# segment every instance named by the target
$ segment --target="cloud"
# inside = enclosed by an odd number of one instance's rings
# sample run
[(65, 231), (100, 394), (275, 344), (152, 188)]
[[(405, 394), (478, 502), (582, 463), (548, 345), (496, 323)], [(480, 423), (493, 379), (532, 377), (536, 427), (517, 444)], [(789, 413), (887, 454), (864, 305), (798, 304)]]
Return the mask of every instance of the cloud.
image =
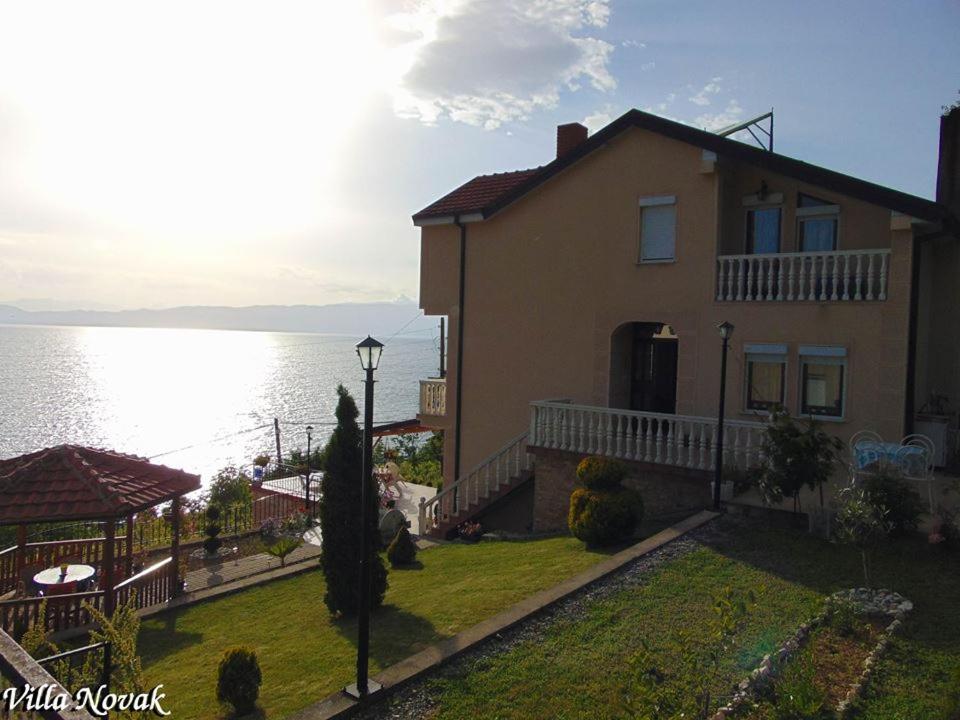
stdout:
[(644, 63), (640, 66), (641, 71), (647, 71), (652, 70), (656, 66), (655, 62), (652, 61)]
[(726, 108), (721, 112), (712, 114), (708, 113), (701, 115), (694, 119), (694, 124), (707, 130), (714, 131), (738, 122), (742, 119), (743, 111), (736, 99), (730, 99), (727, 104)]
[(708, 95), (713, 95), (718, 94), (721, 90), (720, 82), (722, 81), (722, 77), (715, 77), (695, 94), (687, 99), (691, 102), (700, 106), (705, 106), (710, 105), (711, 101)]
[(406, 58), (407, 65), (393, 98), (396, 114), (430, 124), (443, 118), (492, 129), (506, 122), (527, 119), (534, 111), (556, 107), (563, 91), (575, 92), (586, 85), (600, 91), (614, 90), (616, 82), (608, 67), (614, 46), (596, 36), (596, 31), (605, 27), (610, 17), (608, 0), (542, 0), (532, 3), (521, 0), (476, 0), (467, 4), (423, 0), (407, 12), (389, 17), (388, 22), (403, 29), (418, 28), (420, 39), (398, 45), (396, 58)]
[(625, 40), (621, 42), (621, 46), (625, 48), (637, 48), (642, 49), (646, 47), (646, 44), (635, 40)]
[(587, 116), (582, 120), (582, 124), (586, 126), (591, 134), (592, 134), (606, 126), (614, 119), (613, 114), (613, 106), (608, 104)]

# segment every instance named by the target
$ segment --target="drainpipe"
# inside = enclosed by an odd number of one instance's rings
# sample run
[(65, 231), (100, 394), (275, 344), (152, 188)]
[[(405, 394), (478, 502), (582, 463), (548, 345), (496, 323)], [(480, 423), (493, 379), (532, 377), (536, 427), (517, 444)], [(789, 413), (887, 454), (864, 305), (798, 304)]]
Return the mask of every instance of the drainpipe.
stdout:
[(461, 467), (462, 402), (462, 379), (464, 339), (465, 274), (467, 229), (465, 224), (461, 222), (461, 217), (457, 215), (454, 222), (460, 229), (460, 248), (458, 317), (456, 377), (455, 445), (454, 460), (454, 481), (459, 480)]

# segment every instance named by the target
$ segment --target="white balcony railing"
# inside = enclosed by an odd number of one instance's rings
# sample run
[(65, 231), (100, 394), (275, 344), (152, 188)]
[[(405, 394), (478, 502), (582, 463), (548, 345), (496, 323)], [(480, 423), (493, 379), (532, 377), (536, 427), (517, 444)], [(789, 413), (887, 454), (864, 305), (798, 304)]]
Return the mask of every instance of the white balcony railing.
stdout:
[(890, 249), (885, 249), (845, 251), (732, 255), (718, 256), (717, 261), (717, 301), (862, 301), (885, 300), (887, 295)]
[[(589, 455), (599, 455), (710, 471), (715, 466), (717, 442), (717, 419), (576, 405), (560, 402), (539, 401), (531, 403), (531, 422), (528, 446), (562, 450)], [(762, 435), (765, 427), (764, 423), (727, 420), (724, 424), (724, 466), (751, 467), (759, 463)]]
[(446, 415), (446, 383), (444, 378), (432, 378), (420, 381), (420, 392), (419, 411), (421, 415), (442, 416)]

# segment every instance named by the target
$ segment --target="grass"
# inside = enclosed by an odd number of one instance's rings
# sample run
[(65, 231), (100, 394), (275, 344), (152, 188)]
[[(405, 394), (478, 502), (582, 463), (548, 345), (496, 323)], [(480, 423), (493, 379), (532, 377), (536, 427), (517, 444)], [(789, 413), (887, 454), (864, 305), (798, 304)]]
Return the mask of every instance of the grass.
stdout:
[[(222, 714), (215, 698), (216, 668), (224, 649), (237, 645), (252, 646), (258, 653), (263, 675), (260, 703), (267, 718), (280, 718), (319, 700), (349, 683), (354, 674), (356, 621), (333, 621), (323, 604), (324, 582), (320, 569), (143, 621), (139, 646), (148, 687), (162, 682), (168, 699), (165, 708), (178, 718), (211, 718)], [(476, 545), (449, 544), (418, 553), (422, 568), (390, 571), (386, 603), (371, 619), (371, 674), (499, 612), (515, 602), (560, 582), (602, 559), (607, 554), (587, 550), (572, 537), (511, 542), (484, 541)]]
[[(713, 693), (727, 693), (761, 658), (820, 608), (823, 598), (832, 591), (863, 584), (858, 554), (800, 533), (724, 519), (720, 536), (709, 545), (659, 567), (642, 587), (626, 589), (592, 605), (578, 622), (555, 624), (539, 642), (524, 642), (495, 657), (452, 666), (431, 683), (438, 705), (435, 720), (459, 718), (576, 718), (653, 717), (633, 702), (641, 675), (657, 676), (661, 686), (685, 694), (692, 690), (712, 642), (708, 634), (713, 598), (722, 587), (755, 591), (757, 603), (745, 626), (727, 649), (712, 688)], [(900, 592), (915, 602), (915, 609), (879, 666), (857, 717), (872, 720), (954, 720), (960, 707), (956, 681), (960, 676), (960, 581), (957, 556), (947, 557), (917, 540), (903, 540), (885, 547), (874, 563), (876, 582)]]

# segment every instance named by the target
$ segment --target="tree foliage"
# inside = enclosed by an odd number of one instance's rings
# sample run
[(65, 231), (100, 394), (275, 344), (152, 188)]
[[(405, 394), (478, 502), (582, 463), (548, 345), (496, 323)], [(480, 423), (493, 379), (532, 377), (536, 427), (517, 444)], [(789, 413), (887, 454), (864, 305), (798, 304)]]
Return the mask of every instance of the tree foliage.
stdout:
[(843, 444), (838, 439), (823, 431), (815, 420), (798, 421), (781, 411), (774, 414), (762, 440), (762, 453), (763, 461), (756, 473), (758, 487), (765, 501), (769, 503), (779, 502), (785, 497), (793, 498), (795, 511), (800, 509), (799, 492), (805, 486), (812, 490), (820, 489), (823, 504), (822, 486), (829, 480)]
[(239, 508), (249, 510), (252, 504), (251, 478), (245, 473), (232, 466), (227, 466), (220, 470), (213, 478), (209, 488), (208, 504), (219, 507), (223, 511)]
[[(320, 519), (322, 543), (321, 565), (326, 579), (325, 603), (332, 614), (353, 615), (358, 611), (361, 515), (362, 433), (357, 421), (358, 413), (356, 403), (342, 384), (337, 389), (339, 399), (336, 411), (337, 425), (325, 450), (326, 466), (321, 486)], [(380, 542), (378, 526), (378, 495), (376, 482), (370, 477), (367, 495), (369, 524), (364, 530), (367, 536), (371, 581), (369, 595), (371, 608), (380, 607), (387, 588), (386, 568), (377, 550)]]

